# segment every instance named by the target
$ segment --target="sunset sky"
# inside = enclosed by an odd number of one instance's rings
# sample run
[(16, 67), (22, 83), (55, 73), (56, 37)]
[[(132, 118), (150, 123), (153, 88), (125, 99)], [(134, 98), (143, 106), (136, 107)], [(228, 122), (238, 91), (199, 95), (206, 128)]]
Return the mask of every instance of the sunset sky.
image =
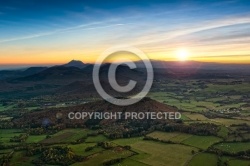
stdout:
[(6, 1), (0, 0), (0, 65), (4, 66), (13, 65), (17, 65), (56, 64), (65, 63), (73, 59), (80, 60), (87, 63), (92, 63), (105, 50), (110, 47), (121, 44), (131, 45), (138, 48), (143, 51), (152, 59), (171, 61), (182, 60), (180, 52), (186, 55), (185, 60), (228, 63), (250, 63), (250, 1), (231, 0), (223, 1), (205, 1), (185, 0), (181, 1), (139, 0), (131, 0), (123, 1), (111, 0), (107, 1), (83, 0), (74, 0), (70, 1), (64, 0), (32, 0), (10, 0)]

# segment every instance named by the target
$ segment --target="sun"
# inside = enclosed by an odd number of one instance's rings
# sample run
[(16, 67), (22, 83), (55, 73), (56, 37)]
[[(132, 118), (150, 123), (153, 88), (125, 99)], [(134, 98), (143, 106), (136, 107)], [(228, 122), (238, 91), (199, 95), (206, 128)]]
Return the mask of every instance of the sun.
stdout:
[(188, 59), (189, 53), (186, 49), (181, 49), (177, 50), (177, 51), (176, 55), (178, 60), (181, 61), (186, 61)]

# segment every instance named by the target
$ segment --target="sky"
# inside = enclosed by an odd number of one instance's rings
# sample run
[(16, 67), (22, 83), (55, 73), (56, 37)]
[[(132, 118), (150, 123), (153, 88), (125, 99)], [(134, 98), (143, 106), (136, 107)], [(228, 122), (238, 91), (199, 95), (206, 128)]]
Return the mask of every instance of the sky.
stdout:
[(26, 0), (0, 0), (0, 66), (31, 65), (38, 65), (60, 64), (65, 63), (73, 59), (82, 61), (86, 63), (93, 63), (102, 52), (111, 47), (119, 45), (129, 45), (137, 48), (143, 51), (151, 59), (169, 61), (180, 61), (189, 60), (209, 62), (228, 63), (239, 63), (250, 64), (250, 1), (246, 0), (238, 0), (216, 1), (181, 0), (170, 1), (154, 0), (129, 0), (123, 1), (111, 0), (107, 1), (103, 0), (99, 1), (93, 0)]

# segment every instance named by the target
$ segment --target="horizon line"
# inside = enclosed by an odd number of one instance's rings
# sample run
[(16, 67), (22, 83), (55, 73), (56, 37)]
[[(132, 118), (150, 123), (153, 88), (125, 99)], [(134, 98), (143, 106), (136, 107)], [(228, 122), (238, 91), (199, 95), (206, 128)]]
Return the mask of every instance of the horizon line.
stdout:
[[(63, 65), (68, 63), (74, 60), (75, 61), (80, 61), (84, 63), (85, 64), (95, 64), (95, 62), (85, 62), (81, 60), (72, 59), (72, 60), (64, 62), (52, 63), (6, 63), (1, 64), (0, 62), (0, 69), (6, 67), (10, 68), (13, 67), (44, 67), (48, 66), (49, 67), (59, 65)], [(148, 59), (151, 61), (168, 62), (181, 62), (179, 63), (192, 62), (209, 63), (223, 64), (234, 65), (249, 65), (250, 63), (250, 62), (231, 62), (225, 62), (211, 61), (207, 61), (189, 60), (184, 61), (174, 60), (168, 60), (152, 59)], [(134, 60), (132, 61), (137, 62), (141, 61), (143, 60)], [(113, 63), (111, 62), (105, 62), (108, 63)]]

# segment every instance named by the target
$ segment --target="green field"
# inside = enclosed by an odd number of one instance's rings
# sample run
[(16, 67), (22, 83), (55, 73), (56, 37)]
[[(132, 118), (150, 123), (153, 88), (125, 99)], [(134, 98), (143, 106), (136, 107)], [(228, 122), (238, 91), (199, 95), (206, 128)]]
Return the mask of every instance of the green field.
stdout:
[(233, 160), (229, 160), (228, 164), (230, 165), (228, 166), (249, 166), (250, 165), (250, 161), (248, 160), (240, 160), (237, 159)]
[(170, 141), (177, 142), (175, 143), (180, 143), (185, 140), (193, 136), (191, 134), (181, 133), (180, 134), (170, 139)]
[(226, 156), (222, 156), (221, 158), (221, 162), (220, 166), (228, 165), (229, 166), (249, 166), (249, 162), (250, 164), (249, 160), (244, 159), (240, 159), (233, 157)]
[[(157, 87), (163, 90), (159, 92), (150, 92), (148, 96), (158, 101), (178, 108), (182, 110), (182, 119), (185, 125), (198, 122), (218, 124), (219, 129), (216, 136), (201, 136), (178, 132), (168, 132), (154, 131), (146, 135), (158, 140), (169, 141), (173, 143), (164, 143), (157, 141), (149, 141), (143, 140), (144, 137), (125, 138), (112, 140), (101, 134), (94, 136), (87, 136), (94, 131), (83, 129), (66, 129), (51, 135), (51, 138), (46, 138), (46, 135), (30, 135), (25, 143), (48, 143), (52, 146), (58, 145), (67, 146), (71, 148), (75, 154), (87, 157), (86, 161), (74, 163), (74, 166), (86, 165), (87, 166), (100, 165), (105, 161), (112, 159), (123, 157), (124, 159), (121, 163), (117, 163), (112, 166), (177, 166), (181, 165), (190, 166), (216, 166), (218, 162), (222, 166), (226, 164), (230, 166), (249, 166), (249, 161), (227, 156), (220, 157), (215, 154), (201, 151), (207, 149), (212, 146), (223, 151), (234, 153), (250, 149), (250, 142), (222, 143), (223, 139), (229, 141), (241, 141), (242, 137), (246, 139), (250, 139), (250, 133), (239, 130), (239, 127), (231, 126), (233, 124), (239, 124), (246, 123), (250, 125), (248, 114), (249, 110), (247, 106), (241, 107), (247, 102), (241, 101), (242, 95), (235, 93), (224, 95), (225, 92), (229, 92), (233, 89), (243, 94), (250, 92), (249, 84), (221, 85), (214, 83), (202, 83), (205, 87), (201, 88), (196, 80), (177, 80), (171, 81), (162, 83)], [(219, 110), (231, 108), (230, 107), (245, 109), (241, 112), (243, 116), (233, 116), (230, 118), (222, 118), (227, 116), (226, 113), (220, 116), (216, 116), (210, 119), (204, 116), (204, 112), (210, 109)], [(25, 157), (24, 151), (17, 151), (12, 158), (13, 165), (31, 165), (31, 161), (39, 156)], [(18, 136), (22, 130), (0, 130), (0, 141), (10, 145), (9, 139), (14, 136)], [(97, 145), (97, 142), (109, 141), (114, 144), (114, 149), (107, 150)], [(85, 142), (78, 144), (74, 143), (81, 138), (86, 138)], [(9, 153), (10, 149), (5, 150), (0, 150), (1, 155)], [(132, 150), (125, 150), (121, 146), (129, 145)], [(0, 111), (5, 110), (9, 107), (0, 106)], [(89, 151), (84, 151), (88, 147), (94, 147)], [(241, 134), (241, 136), (231, 133), (236, 132)], [(63, 104), (57, 104), (58, 107), (63, 107)], [(215, 115), (220, 112), (213, 112)], [(226, 82), (229, 80), (223, 80)], [(34, 109), (31, 107), (28, 109)]]
[(167, 132), (155, 131), (147, 135), (148, 136), (152, 137), (156, 139), (163, 140), (167, 141), (174, 137), (175, 137), (181, 133), (175, 132)]
[(217, 156), (215, 154), (205, 153), (198, 153), (200, 154), (195, 155), (188, 164), (188, 166), (202, 166), (200, 165), (205, 166), (217, 166)]
[(131, 138), (128, 138), (118, 139), (111, 141), (114, 143), (122, 146), (129, 145), (139, 142), (143, 140), (143, 137), (135, 137)]
[(45, 139), (46, 139), (46, 135), (29, 135), (28, 140), (27, 138), (26, 143), (37, 143)]
[(22, 130), (16, 129), (0, 129), (0, 142), (1, 142), (5, 144), (17, 144), (15, 143), (11, 143), (10, 140), (12, 137), (17, 136), (19, 136), (22, 132), (23, 134)]
[[(141, 165), (145, 164), (149, 165), (158, 166), (171, 165), (182, 165), (186, 162), (192, 158), (192, 150), (197, 152), (198, 150), (197, 148), (178, 144), (170, 144), (162, 143), (151, 141), (145, 141), (140, 137), (137, 138), (121, 139), (120, 139), (112, 141), (113, 142), (120, 145), (130, 145), (132, 148), (132, 150), (137, 152), (138, 154), (132, 157), (127, 159), (122, 162), (124, 164), (129, 163)], [(166, 139), (166, 138), (170, 139), (177, 136), (183, 136), (183, 139), (185, 134), (179, 133), (170, 133), (158, 132), (159, 131), (151, 133), (151, 136), (161, 136), (161, 137)], [(191, 136), (193, 135), (189, 135), (189, 137)]]
[(215, 143), (216, 143), (222, 140), (223, 139), (213, 136), (198, 136), (194, 135), (194, 136), (188, 138), (183, 141), (182, 143), (188, 145), (202, 149), (206, 149)]
[(176, 143), (180, 143), (191, 146), (196, 147), (202, 149), (206, 149), (210, 146), (222, 140), (223, 139), (213, 136), (200, 136), (183, 133), (175, 132), (164, 132), (156, 131), (146, 135), (152, 137), (156, 139), (167, 141), (171, 141)]
[(250, 142), (242, 143), (244, 142), (239, 142), (237, 143), (222, 143), (214, 145), (213, 147), (220, 150), (228, 152), (235, 153), (242, 151), (249, 150), (250, 148)]
[(181, 115), (181, 119), (185, 121), (190, 120), (190, 118), (186, 116), (186, 115), (182, 113)]
[(250, 121), (243, 120), (237, 119), (232, 119), (218, 118), (214, 118), (216, 119), (211, 119), (211, 121), (216, 122), (222, 124), (226, 126), (229, 126), (233, 124), (241, 124), (245, 123), (249, 125), (250, 125)]
[(35, 165), (31, 163), (32, 161), (33, 160), (37, 157), (35, 156), (29, 157), (25, 156), (25, 152), (23, 151), (16, 151), (18, 152), (14, 152), (14, 154), (11, 160), (11, 166), (21, 166), (19, 165), (28, 166), (32, 166)]
[(208, 88), (204, 89), (204, 92), (213, 93), (218, 92), (216, 91), (224, 92), (228, 92), (232, 90), (233, 89), (234, 89), (239, 92), (244, 93), (250, 92), (249, 83), (243, 83), (243, 84), (227, 85), (228, 86), (222, 85), (220, 85), (208, 84)]
[(128, 158), (122, 161), (121, 163), (115, 164), (112, 166), (149, 166), (149, 165), (142, 162), (138, 161), (134, 159), (131, 159), (134, 157), (129, 157), (131, 158)]
[(14, 105), (2, 106), (4, 105), (0, 104), (0, 111), (3, 111), (13, 108)]
[(204, 101), (197, 101), (193, 99), (190, 99), (190, 96), (188, 100), (183, 100), (184, 97), (182, 96), (177, 96), (176, 94), (165, 92), (151, 92), (148, 96), (160, 102), (165, 103), (169, 105), (175, 106), (180, 109), (188, 111), (197, 112), (199, 112), (205, 109), (213, 109), (220, 105), (215, 103), (214, 102)]
[(198, 151), (198, 149), (191, 147), (183, 145), (175, 144), (167, 144), (150, 141), (138, 141), (137, 143), (131, 144), (132, 148), (148, 154), (148, 155), (137, 158), (137, 160), (143, 163), (154, 166), (167, 166), (180, 165), (184, 165), (185, 163), (186, 162), (192, 158), (192, 155), (191, 150)]
[(102, 164), (103, 162), (111, 159), (122, 158), (126, 158), (134, 154), (133, 153), (133, 152), (126, 150), (119, 151), (117, 150), (106, 150), (95, 154), (86, 161), (81, 162), (72, 164), (72, 166), (83, 166), (81, 165), (88, 166), (102, 166)]
[(86, 156), (99, 152), (104, 150), (103, 148), (99, 147), (95, 147), (93, 150), (85, 152), (87, 151), (84, 150), (88, 147), (92, 147), (96, 145), (95, 143), (81, 143), (83, 144), (69, 145), (67, 146), (71, 148), (72, 148), (72, 149), (75, 153), (79, 155)]
[(204, 116), (204, 115), (196, 113), (192, 113), (186, 112), (181, 114), (183, 115), (181, 116), (185, 115), (186, 116), (191, 120), (197, 121), (196, 120), (200, 121), (209, 120), (209, 119)]
[[(217, 109), (215, 110), (226, 109), (232, 107), (239, 108), (248, 102), (241, 102), (241, 98), (243, 94), (250, 92), (250, 87), (248, 82), (240, 84), (225, 85), (221, 84), (211, 83), (205, 83), (206, 88), (201, 88), (197, 84), (197, 80), (189, 80), (187, 81), (183, 80), (179, 81), (173, 80), (169, 82), (158, 84), (158, 88), (166, 91), (160, 92), (156, 91), (148, 93), (148, 96), (160, 102), (165, 103), (169, 105), (175, 106), (180, 109), (187, 111), (194, 112), (198, 112), (209, 109)], [(235, 90), (235, 94), (225, 95), (209, 95), (215, 93), (228, 93), (233, 90)], [(197, 115), (197, 118), (193, 117), (192, 120), (200, 119), (204, 120), (207, 118)], [(224, 104), (220, 104), (229, 99), (231, 102)], [(219, 80), (225, 83), (230, 80)], [(188, 92), (192, 90), (192, 93)]]
[(188, 138), (193, 136), (194, 135), (184, 133), (176, 132), (166, 132), (156, 131), (154, 132), (153, 132), (147, 135), (148, 136), (152, 137), (156, 139), (167, 141), (171, 141), (177, 143), (179, 143), (187, 139)]
[(88, 137), (85, 142), (90, 143), (94, 143), (106, 141), (109, 139), (103, 135), (98, 135), (96, 136), (88, 136)]
[(46, 139), (40, 142), (45, 143), (66, 143), (73, 142), (81, 138), (86, 137), (87, 137), (87, 134), (91, 131), (84, 129), (68, 129), (60, 131), (59, 132), (51, 136), (53, 137)]

